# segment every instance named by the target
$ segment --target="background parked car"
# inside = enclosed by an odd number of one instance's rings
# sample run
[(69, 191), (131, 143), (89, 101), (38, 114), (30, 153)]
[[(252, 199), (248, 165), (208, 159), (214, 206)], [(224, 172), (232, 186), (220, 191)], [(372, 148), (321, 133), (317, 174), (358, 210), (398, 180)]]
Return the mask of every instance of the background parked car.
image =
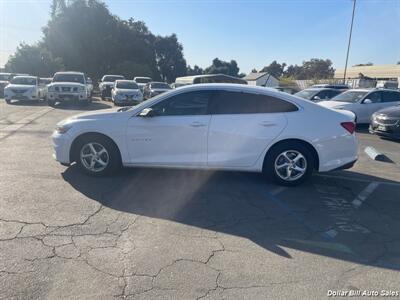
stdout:
[(43, 98), (43, 94), (42, 90), (39, 86), (39, 82), (38, 77), (32, 76), (15, 76), (5, 88), (4, 91), (4, 98), (9, 105), (13, 100), (26, 101), (38, 101)]
[(274, 87), (275, 90), (276, 88), (276, 90), (290, 94), (294, 94), (300, 91), (299, 90), (299, 89), (292, 87)]
[(0, 97), (3, 97), (4, 95), (4, 89), (9, 83), (12, 78), (13, 77), (11, 73), (0, 73)]
[(127, 110), (92, 112), (67, 119), (59, 123), (53, 137), (56, 161), (67, 165), (75, 161), (81, 170), (92, 175), (98, 176), (114, 172), (121, 166), (150, 166), (202, 168), (263, 172), (278, 183), (285, 185), (294, 185), (299, 184), (308, 178), (314, 170), (327, 171), (351, 167), (357, 159), (358, 148), (354, 128), (354, 115), (348, 112), (331, 110), (293, 96), (261, 87), (231, 84), (193, 85), (173, 90), (144, 102)]
[(380, 136), (391, 138), (400, 139), (400, 104), (395, 106), (389, 107), (378, 111), (373, 114), (372, 117), (369, 129), (370, 133), (376, 134)]
[(314, 84), (316, 85), (312, 85), (311, 88), (329, 88), (334, 89), (345, 90), (349, 89), (349, 86), (345, 84)]
[(114, 83), (116, 80), (125, 79), (125, 77), (121, 75), (104, 75), (101, 80), (99, 84), (99, 87), (101, 95), (101, 99), (104, 100), (108, 97), (108, 98), (111, 97), (111, 90), (114, 85)]
[(52, 83), (48, 85), (47, 94), (47, 100), (49, 106), (53, 106), (58, 102), (74, 102), (85, 105), (89, 104), (91, 101), (90, 95), (87, 88), (85, 74), (80, 72), (56, 72), (53, 77)]
[(338, 89), (326, 88), (308, 88), (294, 94), (296, 96), (309, 100), (316, 102), (330, 99), (341, 93), (342, 91)]
[(39, 87), (41, 90), (42, 98), (45, 99), (47, 98), (47, 91), (48, 85), (52, 82), (52, 78), (39, 78)]
[(143, 89), (143, 95), (145, 99), (148, 99), (155, 96), (163, 93), (172, 89), (167, 83), (161, 82), (149, 82), (151, 83), (147, 83)]
[(355, 114), (357, 123), (370, 123), (372, 114), (381, 109), (400, 104), (400, 91), (396, 91), (387, 89), (351, 89), (335, 97), (328, 101), (319, 102), (318, 104), (329, 108), (349, 110)]
[(111, 93), (112, 99), (115, 105), (135, 105), (143, 101), (143, 95), (138, 85), (132, 80), (116, 80), (113, 88)]
[(88, 91), (90, 97), (92, 97), (93, 93), (94, 86), (93, 85), (92, 79), (89, 77), (86, 78), (86, 83)]
[(144, 88), (147, 83), (152, 82), (152, 78), (148, 77), (134, 77), (134, 79), (133, 79), (138, 85), (142, 92)]

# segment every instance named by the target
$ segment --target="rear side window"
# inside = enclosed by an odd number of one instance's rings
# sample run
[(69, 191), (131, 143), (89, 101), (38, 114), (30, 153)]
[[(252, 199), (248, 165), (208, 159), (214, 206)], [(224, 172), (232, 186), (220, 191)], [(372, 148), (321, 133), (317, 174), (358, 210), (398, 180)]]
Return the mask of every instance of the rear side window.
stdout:
[(366, 99), (370, 99), (372, 103), (379, 103), (383, 100), (381, 99), (382, 97), (382, 92), (373, 92), (369, 94), (364, 98)]
[(210, 114), (243, 114), (266, 113), (288, 112), (297, 111), (298, 109), (294, 104), (278, 98), (266, 95), (257, 94), (241, 92), (225, 91), (221, 91), (216, 93), (211, 102), (210, 107)]
[(393, 102), (400, 101), (400, 94), (399, 92), (391, 91), (385, 91), (387, 92), (383, 92), (382, 102)]
[(173, 96), (162, 101), (152, 106), (152, 108), (157, 116), (195, 115), (204, 115), (208, 114), (208, 109), (209, 101), (213, 93), (212, 91), (197, 91), (195, 92), (191, 92), (183, 93)]

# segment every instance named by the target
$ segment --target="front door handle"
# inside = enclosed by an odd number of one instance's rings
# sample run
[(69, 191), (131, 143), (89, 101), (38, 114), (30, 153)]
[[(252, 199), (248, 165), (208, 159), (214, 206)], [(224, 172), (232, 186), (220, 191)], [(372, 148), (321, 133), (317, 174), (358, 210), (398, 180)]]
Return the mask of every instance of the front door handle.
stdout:
[(275, 126), (278, 124), (268, 121), (263, 121), (259, 123), (259, 125), (265, 127), (270, 127)]
[(189, 125), (192, 127), (205, 127), (206, 125), (206, 124), (199, 122), (194, 122)]

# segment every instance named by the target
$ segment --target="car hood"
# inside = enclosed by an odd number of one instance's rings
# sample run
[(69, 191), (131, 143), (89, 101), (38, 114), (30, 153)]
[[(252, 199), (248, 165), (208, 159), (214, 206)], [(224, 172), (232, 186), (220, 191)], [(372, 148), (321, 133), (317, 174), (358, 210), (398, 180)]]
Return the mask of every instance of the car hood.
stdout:
[(323, 101), (317, 102), (317, 104), (328, 108), (332, 108), (334, 109), (340, 107), (342, 108), (348, 106), (352, 104), (348, 102), (344, 102), (338, 101), (329, 100), (327, 101)]
[(400, 105), (396, 105), (398, 106), (394, 106), (383, 109), (376, 112), (375, 114), (380, 114), (387, 115), (389, 117), (400, 118)]
[(27, 85), (13, 84), (9, 84), (8, 83), (7, 88), (24, 89), (30, 89), (36, 87), (33, 85)]
[(165, 92), (171, 90), (169, 89), (168, 89), (164, 88), (166, 89), (162, 88), (158, 88), (154, 89), (151, 89), (152, 92)]
[(140, 93), (140, 90), (138, 89), (116, 89), (113, 91), (120, 93), (130, 93), (134, 94), (136, 93)]
[(85, 85), (80, 83), (70, 82), (53, 82), (55, 83), (51, 83), (47, 86), (50, 87), (57, 86), (61, 86), (78, 87), (85, 87)]

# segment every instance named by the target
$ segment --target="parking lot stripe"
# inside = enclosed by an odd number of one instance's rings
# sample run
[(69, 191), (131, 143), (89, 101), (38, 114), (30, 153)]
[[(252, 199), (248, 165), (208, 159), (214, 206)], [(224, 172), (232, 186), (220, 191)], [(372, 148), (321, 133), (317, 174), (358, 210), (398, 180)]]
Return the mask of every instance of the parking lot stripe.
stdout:
[(357, 208), (361, 206), (363, 202), (367, 200), (368, 198), (374, 191), (379, 185), (379, 183), (377, 182), (371, 182), (366, 188), (362, 190), (352, 202), (353, 206), (354, 206)]
[(0, 130), (0, 140), (6, 138), (14, 133), (23, 127), (31, 123), (35, 120), (39, 118), (54, 109), (50, 107), (46, 108), (29, 115), (18, 121), (13, 124), (9, 125), (4, 128)]
[[(342, 180), (346, 180), (360, 182), (367, 183), (371, 183), (371, 180), (359, 178), (345, 176), (335, 175), (319, 174), (315, 174), (314, 176), (326, 178), (338, 179)], [(395, 182), (380, 181), (376, 181), (376, 179), (374, 182), (385, 185), (400, 187), (400, 181), (399, 183)]]

